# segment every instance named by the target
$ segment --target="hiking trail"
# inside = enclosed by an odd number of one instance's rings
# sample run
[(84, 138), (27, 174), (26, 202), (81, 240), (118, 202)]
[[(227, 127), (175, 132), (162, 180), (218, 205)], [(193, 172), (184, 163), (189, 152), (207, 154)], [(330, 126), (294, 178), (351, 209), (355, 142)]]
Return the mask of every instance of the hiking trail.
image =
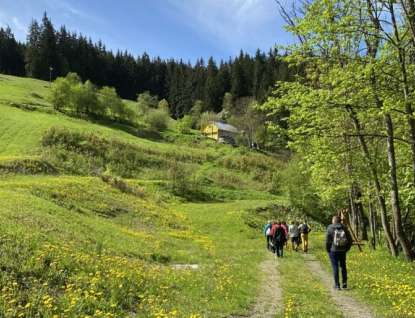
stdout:
[[(267, 318), (282, 317), (284, 308), (282, 292), (280, 285), (280, 273), (279, 269), (280, 264), (279, 259), (275, 259), (274, 255), (269, 253), (268, 257), (259, 265), (263, 276), (260, 290), (256, 300), (250, 311), (250, 314), (245, 316), (231, 316), (234, 318), (239, 318), (243, 317), (250, 318)], [(332, 299), (337, 308), (348, 318), (378, 318), (382, 316), (374, 315), (370, 308), (356, 301), (352, 296), (348, 295), (348, 290), (333, 290), (333, 280), (332, 276), (324, 271), (315, 257), (312, 253), (303, 254), (304, 262), (312, 271), (314, 275), (320, 279), (326, 288), (328, 294)]]

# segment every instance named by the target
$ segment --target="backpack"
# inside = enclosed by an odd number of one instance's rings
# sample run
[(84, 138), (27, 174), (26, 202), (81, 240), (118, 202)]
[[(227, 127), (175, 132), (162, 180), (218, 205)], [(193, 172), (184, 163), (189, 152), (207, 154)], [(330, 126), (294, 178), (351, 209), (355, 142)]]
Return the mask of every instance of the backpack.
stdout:
[(334, 245), (339, 246), (346, 246), (348, 242), (346, 235), (346, 232), (342, 229), (335, 229), (334, 238), (333, 243), (334, 241)]
[(285, 232), (283, 228), (280, 226), (278, 226), (275, 230), (275, 234), (274, 232), (275, 237), (275, 241), (278, 242), (284, 243), (286, 240)]
[(307, 224), (303, 223), (301, 227), (301, 233), (306, 234), (308, 234), (308, 229)]
[(267, 223), (265, 227), (265, 235), (267, 236), (271, 236), (271, 227), (272, 227), (270, 223)]

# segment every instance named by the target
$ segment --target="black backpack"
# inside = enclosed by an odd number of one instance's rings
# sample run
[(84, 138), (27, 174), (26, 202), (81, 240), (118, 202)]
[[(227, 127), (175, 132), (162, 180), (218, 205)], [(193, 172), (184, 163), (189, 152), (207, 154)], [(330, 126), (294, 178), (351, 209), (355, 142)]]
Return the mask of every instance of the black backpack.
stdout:
[(303, 223), (301, 227), (301, 233), (306, 234), (308, 234), (308, 229), (307, 224)]

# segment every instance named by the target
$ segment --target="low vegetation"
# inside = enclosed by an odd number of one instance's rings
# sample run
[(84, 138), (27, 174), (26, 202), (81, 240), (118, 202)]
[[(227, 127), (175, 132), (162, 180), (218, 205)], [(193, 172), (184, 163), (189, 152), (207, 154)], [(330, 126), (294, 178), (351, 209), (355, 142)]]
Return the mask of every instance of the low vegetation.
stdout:
[[(187, 135), (176, 134), (176, 125), (170, 122), (165, 132), (156, 135), (147, 127), (130, 127), (121, 123), (96, 121), (86, 118), (75, 118), (56, 111), (42, 97), (48, 89), (44, 82), (2, 76), (6, 79), (0, 83), (9, 90), (0, 102), (3, 115), (0, 119), (0, 223), (1, 317), (211, 317), (248, 316), (260, 289), (261, 273), (258, 265), (271, 254), (266, 251), (262, 230), (267, 219), (298, 219), (304, 216), (291, 210), (282, 194), (287, 187), (284, 177), (285, 162), (277, 157), (250, 149), (217, 144), (209, 140), (196, 140), (193, 130)], [(379, 315), (386, 317), (410, 317), (414, 302), (413, 264), (386, 257), (384, 248), (372, 252), (367, 247), (362, 255), (355, 250), (349, 256), (351, 295), (372, 306)], [(323, 316), (332, 309), (334, 318), (343, 316), (330, 301), (322, 283), (306, 270), (301, 254), (287, 252), (279, 267), (283, 292), (282, 313), (287, 317)], [(329, 272), (329, 265), (322, 247), (323, 225), (312, 219), (311, 249)], [(12, 102), (21, 105), (37, 105), (31, 110), (13, 107)], [(380, 264), (382, 271), (374, 271)]]

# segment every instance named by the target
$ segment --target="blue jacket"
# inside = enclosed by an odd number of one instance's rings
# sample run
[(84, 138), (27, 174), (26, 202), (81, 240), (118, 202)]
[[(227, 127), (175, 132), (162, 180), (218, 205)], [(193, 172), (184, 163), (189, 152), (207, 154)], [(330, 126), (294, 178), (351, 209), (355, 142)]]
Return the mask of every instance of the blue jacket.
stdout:
[[(330, 224), (327, 228), (325, 242), (326, 249), (327, 253), (332, 252), (348, 252), (350, 249), (352, 245), (353, 240), (351, 235), (349, 231), (346, 226), (345, 226), (340, 223), (332, 223), (334, 224)], [(348, 241), (346, 246), (336, 246), (334, 243), (334, 237), (335, 229), (343, 229), (345, 232)]]

